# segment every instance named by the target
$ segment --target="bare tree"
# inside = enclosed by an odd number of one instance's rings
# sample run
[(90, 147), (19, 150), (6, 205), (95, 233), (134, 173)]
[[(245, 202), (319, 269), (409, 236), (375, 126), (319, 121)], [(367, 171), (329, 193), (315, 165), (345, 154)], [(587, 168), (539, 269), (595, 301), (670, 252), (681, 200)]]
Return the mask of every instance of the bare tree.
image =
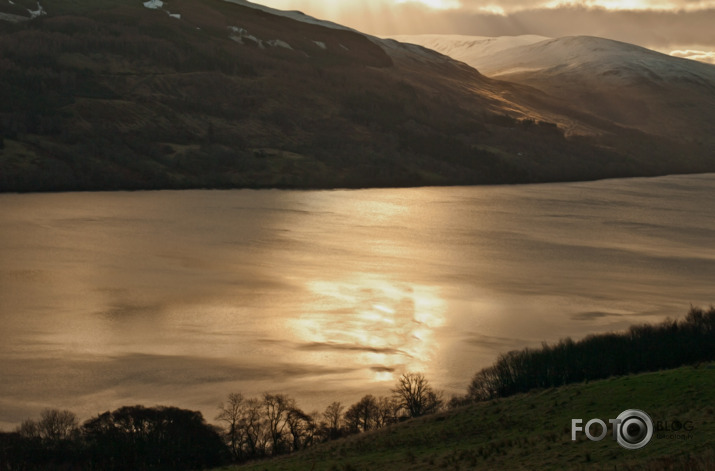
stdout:
[(266, 453), (266, 446), (268, 441), (266, 423), (264, 419), (264, 401), (257, 398), (245, 398), (241, 393), (230, 393), (227, 402), (219, 404), (219, 413), (215, 419), (225, 423), (225, 437), (233, 456), (237, 460), (256, 458)]
[(67, 410), (46, 409), (41, 412), (41, 417), (39, 421), (25, 420), (18, 429), (18, 433), (28, 438), (39, 438), (46, 441), (55, 443), (72, 438), (72, 435), (78, 431), (79, 425), (76, 415), (72, 412)]
[(342, 426), (342, 421), (344, 406), (342, 406), (340, 402), (332, 402), (322, 414), (326, 425), (327, 433), (327, 438), (332, 440), (338, 438), (340, 435), (340, 430)]
[(245, 401), (245, 409), (240, 424), (243, 434), (246, 452), (249, 457), (256, 457), (265, 453), (267, 440), (262, 413), (263, 403), (260, 399), (252, 398)]
[(393, 397), (380, 396), (377, 400), (377, 413), (376, 424), (379, 429), (397, 421), (397, 417), (400, 407)]
[(360, 431), (366, 432), (377, 427), (378, 411), (377, 401), (373, 395), (369, 394), (362, 398), (359, 402), (351, 406), (345, 413), (344, 418), (351, 433), (356, 433)]
[(309, 447), (312, 443), (316, 430), (316, 424), (312, 416), (305, 413), (300, 409), (296, 407), (292, 407), (288, 412), (286, 419), (287, 424), (292, 440), (292, 447), (293, 451), (297, 451), (301, 449)]
[(17, 429), (16, 432), (24, 438), (33, 439), (40, 439), (41, 437), (40, 428), (38, 422), (34, 420), (30, 419), (25, 419)]
[(289, 411), (295, 407), (295, 401), (284, 394), (274, 394), (264, 393), (263, 397), (263, 401), (265, 416), (267, 423), (270, 440), (271, 449), (271, 453), (275, 455), (284, 451), (285, 440), (285, 436), (284, 432), (287, 425), (287, 419)]
[(243, 395), (239, 393), (230, 393), (227, 402), (219, 404), (219, 413), (215, 419), (225, 423), (228, 429), (226, 433), (227, 442), (235, 459), (241, 458), (242, 445), (241, 440), (244, 430), (241, 430), (240, 423), (245, 411), (245, 401)]
[(416, 417), (435, 412), (441, 407), (442, 403), (441, 394), (436, 393), (422, 373), (405, 373), (400, 378), (396, 386), (392, 391), (395, 399), (400, 408), (404, 409), (409, 417)]
[(41, 412), (41, 418), (39, 422), (41, 433), (48, 440), (55, 442), (68, 439), (78, 430), (79, 424), (76, 415), (72, 412), (68, 410), (46, 409)]

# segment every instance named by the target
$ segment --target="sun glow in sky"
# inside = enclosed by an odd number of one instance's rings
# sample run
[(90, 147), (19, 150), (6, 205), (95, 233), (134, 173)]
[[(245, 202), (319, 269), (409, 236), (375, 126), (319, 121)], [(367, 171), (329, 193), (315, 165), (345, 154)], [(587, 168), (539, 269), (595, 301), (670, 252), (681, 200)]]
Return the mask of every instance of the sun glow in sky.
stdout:
[[(569, 0), (551, 0), (540, 5), (549, 8), (573, 7), (599, 8), (607, 10), (624, 11), (676, 11), (689, 10), (694, 11), (715, 7), (715, 1), (703, 1), (683, 2), (671, 0), (581, 0), (577, 1)], [(524, 1), (520, 5), (539, 5), (536, 2), (532, 3)]]
[(422, 8), (426, 10), (458, 10), (462, 12), (489, 10), (498, 10), (509, 12), (547, 8), (591, 8), (620, 11), (624, 10), (639, 11), (701, 11), (715, 8), (715, 0), (344, 0), (340, 2), (336, 2), (329, 0), (255, 0), (255, 2), (275, 8), (289, 10), (299, 10), (312, 15), (323, 16), (338, 12), (373, 10), (397, 9), (401, 7), (414, 8)]
[(461, 6), (461, 2), (457, 0), (393, 0), (397, 4), (412, 3), (416, 3), (424, 5), (433, 9), (441, 10), (446, 9), (456, 9)]
[(283, 10), (297, 10), (309, 15), (348, 26), (363, 32), (380, 36), (389, 36), (403, 34), (451, 34), (485, 36), (539, 35), (549, 37), (588, 35), (623, 41), (667, 53), (675, 52), (682, 57), (691, 57), (704, 62), (715, 62), (715, 0), (345, 0), (338, 2), (331, 0), (253, 0), (258, 3)]

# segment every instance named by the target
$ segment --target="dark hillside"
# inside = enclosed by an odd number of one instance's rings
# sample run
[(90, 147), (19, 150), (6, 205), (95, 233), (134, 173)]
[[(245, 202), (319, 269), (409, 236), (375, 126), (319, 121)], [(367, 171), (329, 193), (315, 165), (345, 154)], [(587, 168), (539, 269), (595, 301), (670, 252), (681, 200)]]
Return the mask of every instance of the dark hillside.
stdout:
[(135, 0), (55, 0), (30, 20), (28, 10), (38, 8), (34, 2), (19, 0), (0, 9), (0, 191), (92, 190), (215, 187), (279, 187), (306, 188), (498, 183), (566, 180), (715, 170), (715, 163), (696, 149), (602, 123), (585, 123), (592, 137), (563, 137), (562, 122), (577, 119), (549, 102), (548, 96), (527, 87), (489, 80), (470, 67), (425, 49), (372, 38), (353, 31), (307, 23), (221, 0), (174, 0), (154, 10)]

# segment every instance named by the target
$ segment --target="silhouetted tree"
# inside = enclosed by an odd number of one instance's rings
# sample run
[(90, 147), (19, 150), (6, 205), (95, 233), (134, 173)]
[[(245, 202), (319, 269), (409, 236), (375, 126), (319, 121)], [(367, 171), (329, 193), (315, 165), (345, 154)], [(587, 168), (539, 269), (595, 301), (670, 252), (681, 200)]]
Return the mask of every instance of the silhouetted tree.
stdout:
[(377, 398), (377, 411), (376, 424), (378, 428), (381, 428), (391, 424), (397, 422), (400, 406), (394, 397), (381, 396)]
[(322, 413), (326, 431), (325, 433), (326, 439), (330, 440), (338, 438), (341, 434), (342, 425), (343, 421), (342, 421), (344, 406), (342, 406), (340, 402), (333, 402), (324, 410), (323, 415)]
[(76, 415), (72, 412), (67, 410), (45, 409), (41, 414), (39, 425), (41, 433), (45, 439), (56, 442), (64, 440), (70, 439), (73, 434), (77, 432), (79, 425)]
[(241, 439), (245, 432), (242, 428), (240, 423), (244, 415), (245, 409), (245, 403), (243, 395), (239, 393), (230, 393), (227, 402), (219, 405), (220, 412), (215, 419), (225, 423), (228, 429), (226, 432), (226, 440), (231, 450), (234, 459), (240, 459), (242, 456), (242, 444), (243, 440)]
[(68, 468), (80, 466), (83, 460), (82, 449), (77, 419), (74, 413), (66, 410), (47, 409), (42, 412), (39, 420), (25, 420), (17, 429), (16, 433), (9, 437), (14, 449), (9, 450), (8, 456), (16, 461), (17, 467), (9, 466), (1, 469), (51, 469)]
[(268, 435), (270, 440), (271, 453), (274, 455), (288, 451), (287, 447), (285, 430), (288, 423), (287, 420), (290, 410), (295, 409), (295, 401), (291, 398), (283, 394), (274, 394), (264, 393), (263, 398), (264, 415), (266, 422)]
[(244, 442), (244, 449), (248, 457), (256, 457), (261, 456), (266, 453), (267, 439), (263, 417), (262, 418), (263, 405), (262, 401), (256, 398), (246, 399), (246, 406), (240, 424), (241, 429)]
[(297, 451), (308, 447), (312, 445), (314, 436), (316, 435), (317, 426), (313, 417), (305, 413), (297, 407), (292, 407), (288, 412), (286, 419), (287, 426), (292, 440), (292, 450)]
[(25, 438), (38, 438), (47, 443), (58, 443), (64, 440), (69, 440), (78, 431), (79, 423), (75, 414), (68, 410), (46, 409), (41, 412), (41, 417), (39, 421), (34, 421), (30, 419), (23, 421), (18, 429), (18, 433)]
[(406, 412), (409, 417), (417, 417), (436, 412), (441, 406), (443, 402), (440, 395), (434, 391), (422, 373), (405, 373), (400, 378), (396, 386), (392, 391), (398, 405)]
[(219, 405), (219, 413), (216, 418), (226, 424), (224, 435), (233, 455), (233, 459), (239, 461), (261, 457), (266, 454), (268, 440), (266, 422), (264, 416), (264, 407), (263, 400), (256, 398), (246, 398), (239, 393), (233, 393), (228, 396), (228, 401)]
[(118, 470), (152, 469), (181, 470), (217, 466), (225, 462), (229, 452), (217, 431), (205, 422), (200, 412), (181, 409), (173, 407), (162, 407), (146, 408), (142, 406), (131, 406), (118, 409), (112, 412), (106, 412), (86, 422), (81, 429), (87, 444), (90, 461), (95, 469)]
[(350, 433), (365, 432), (377, 428), (377, 422), (379, 413), (377, 401), (373, 395), (369, 394), (362, 397), (360, 401), (353, 405), (345, 412), (344, 419)]

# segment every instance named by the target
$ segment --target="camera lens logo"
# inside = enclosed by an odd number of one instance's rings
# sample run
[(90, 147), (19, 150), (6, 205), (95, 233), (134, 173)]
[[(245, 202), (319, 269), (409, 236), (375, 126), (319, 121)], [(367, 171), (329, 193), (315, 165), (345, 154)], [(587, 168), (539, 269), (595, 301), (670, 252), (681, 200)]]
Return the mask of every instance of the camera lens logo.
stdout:
[[(612, 427), (612, 433), (613, 439), (617, 441), (619, 445), (626, 449), (635, 450), (639, 449), (647, 445), (653, 436), (654, 428), (653, 422), (648, 414), (640, 410), (634, 409), (628, 409), (619, 414), (617, 418), (608, 420)], [(608, 433), (608, 429), (606, 423), (602, 420), (598, 418), (594, 418), (583, 424), (583, 419), (572, 419), (572, 426), (571, 435), (572, 441), (577, 441), (577, 434), (582, 431), (590, 441), (600, 441), (604, 439)], [(595, 434), (594, 430), (600, 429), (600, 433)]]
[(613, 422), (614, 434), (618, 444), (627, 449), (634, 450), (644, 447), (652, 438), (654, 429), (652, 421), (648, 414), (640, 410), (634, 409), (630, 409), (623, 411)]

